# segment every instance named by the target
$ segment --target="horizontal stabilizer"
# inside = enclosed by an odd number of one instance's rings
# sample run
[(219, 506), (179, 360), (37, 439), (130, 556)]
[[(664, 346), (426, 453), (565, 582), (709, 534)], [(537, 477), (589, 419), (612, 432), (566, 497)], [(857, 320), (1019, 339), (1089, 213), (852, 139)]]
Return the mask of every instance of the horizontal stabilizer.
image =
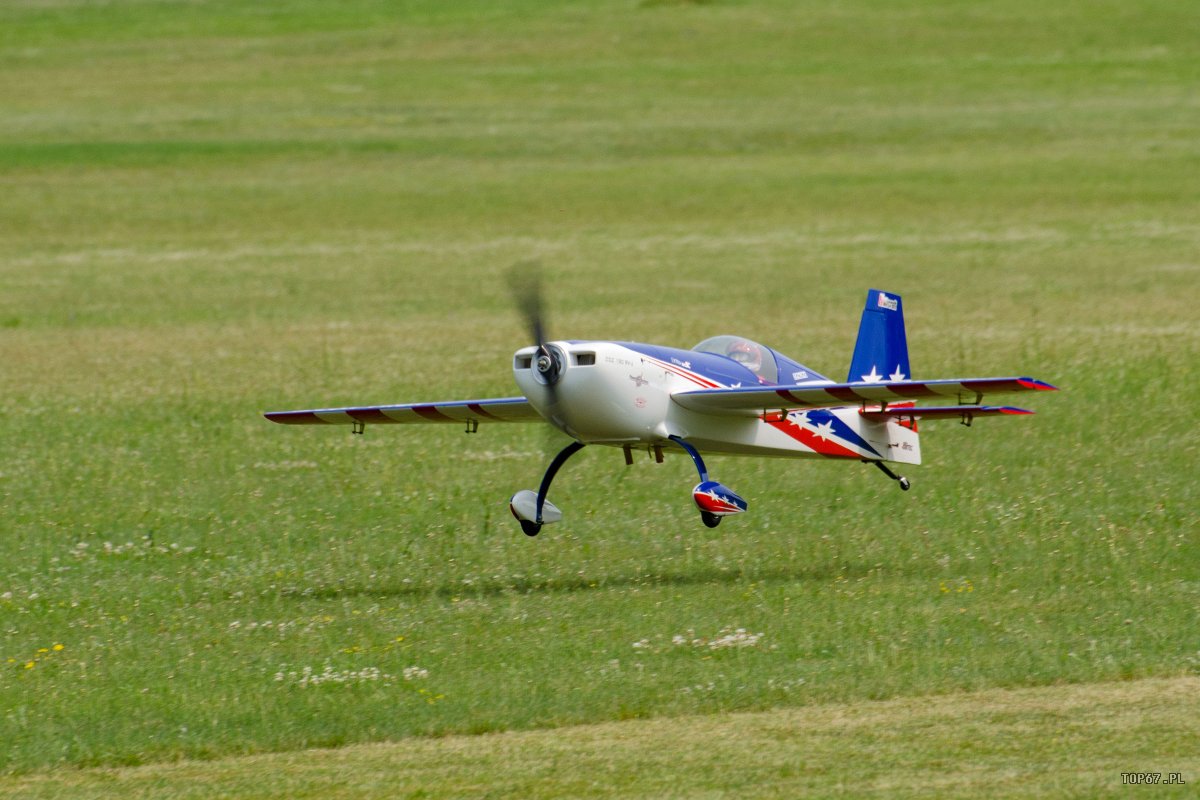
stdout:
[(401, 424), (499, 421), (497, 422), (523, 422), (542, 421), (542, 417), (524, 397), (511, 397), (474, 400), (395, 405), (389, 405), (266, 412), (264, 416), (271, 421), (283, 424)]
[(946, 397), (955, 398), (959, 404), (979, 404), (984, 396), (1030, 391), (1054, 391), (1057, 387), (1029, 377), (1000, 377), (996, 378), (934, 380), (929, 381), (861, 382), (708, 389), (674, 393), (672, 400), (684, 408), (705, 413), (758, 414), (771, 410), (837, 407), (858, 404), (888, 403)]
[(1036, 412), (1020, 408), (1000, 406), (957, 405), (955, 406), (929, 407), (899, 407), (883, 409), (870, 409), (859, 412), (864, 418), (874, 421), (880, 421), (890, 419), (922, 419), (926, 420), (939, 419), (959, 419), (968, 421), (974, 417), (1004, 415), (1030, 415)]

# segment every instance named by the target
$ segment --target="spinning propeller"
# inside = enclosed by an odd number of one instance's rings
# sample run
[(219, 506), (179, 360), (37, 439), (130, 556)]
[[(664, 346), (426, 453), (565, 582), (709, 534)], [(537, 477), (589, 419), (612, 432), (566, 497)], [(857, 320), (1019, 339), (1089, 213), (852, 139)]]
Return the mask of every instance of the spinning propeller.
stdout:
[(547, 342), (540, 266), (535, 262), (523, 262), (514, 266), (509, 273), (509, 283), (519, 310), (525, 319), (533, 340), (537, 343), (537, 350), (533, 360), (533, 365), (539, 380), (547, 387), (549, 396), (549, 407), (557, 407), (557, 385), (562, 375), (565, 358), (561, 351)]

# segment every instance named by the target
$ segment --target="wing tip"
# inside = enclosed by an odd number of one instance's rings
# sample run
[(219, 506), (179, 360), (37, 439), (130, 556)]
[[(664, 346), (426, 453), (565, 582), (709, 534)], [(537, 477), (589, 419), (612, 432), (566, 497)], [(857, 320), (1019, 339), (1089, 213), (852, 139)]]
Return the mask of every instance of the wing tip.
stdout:
[(326, 422), (311, 411), (271, 411), (262, 413), (267, 420), (280, 424), (316, 424)]
[(1058, 387), (1049, 383), (1029, 377), (1022, 377), (1017, 379), (1019, 384), (1028, 389), (1042, 391), (1058, 391)]

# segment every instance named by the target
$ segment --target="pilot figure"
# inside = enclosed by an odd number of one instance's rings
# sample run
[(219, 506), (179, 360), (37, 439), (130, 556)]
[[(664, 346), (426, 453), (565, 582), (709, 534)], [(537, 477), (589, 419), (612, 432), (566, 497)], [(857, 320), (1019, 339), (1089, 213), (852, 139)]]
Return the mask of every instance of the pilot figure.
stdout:
[(731, 344), (727, 350), (728, 357), (742, 364), (759, 376), (761, 372), (763, 358), (761, 348), (753, 343), (746, 340), (738, 340)]

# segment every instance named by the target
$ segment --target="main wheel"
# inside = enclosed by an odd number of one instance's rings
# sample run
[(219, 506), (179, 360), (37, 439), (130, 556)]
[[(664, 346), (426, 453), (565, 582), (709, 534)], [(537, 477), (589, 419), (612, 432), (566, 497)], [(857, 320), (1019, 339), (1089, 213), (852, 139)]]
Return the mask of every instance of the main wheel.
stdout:
[(703, 523), (709, 528), (716, 528), (719, 524), (722, 518), (705, 510), (700, 512)]
[(909, 480), (905, 477), (900, 477), (898, 480), (900, 487), (903, 491), (907, 491), (911, 488), (911, 484)]
[(522, 519), (520, 520), (521, 527), (525, 535), (532, 537), (538, 535), (542, 527), (542, 524), (528, 520)]

